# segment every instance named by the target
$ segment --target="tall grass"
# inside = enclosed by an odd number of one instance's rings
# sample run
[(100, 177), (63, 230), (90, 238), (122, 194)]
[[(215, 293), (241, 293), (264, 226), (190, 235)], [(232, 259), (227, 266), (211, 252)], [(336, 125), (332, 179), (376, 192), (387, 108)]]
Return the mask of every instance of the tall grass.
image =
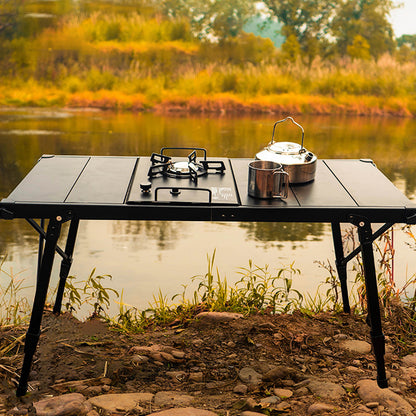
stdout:
[[(416, 113), (416, 57), (405, 63), (387, 55), (377, 61), (340, 59), (326, 60), (317, 59), (310, 65), (305, 65), (300, 58), (295, 62), (287, 62), (270, 40), (243, 33), (239, 37), (224, 41), (220, 44), (199, 41), (193, 37), (189, 24), (183, 20), (168, 20), (157, 17), (145, 18), (137, 13), (121, 14), (101, 13), (97, 12), (90, 15), (64, 18), (56, 27), (46, 29), (35, 37), (2, 42), (0, 46), (0, 105), (47, 105), (78, 105), (80, 95), (85, 94), (81, 104), (126, 109), (142, 109), (161, 106), (187, 109), (191, 106), (194, 111), (203, 111), (210, 107), (207, 102), (218, 99), (218, 94), (226, 94), (228, 99), (215, 107), (218, 111), (231, 110), (243, 106), (246, 111), (280, 111), (288, 106), (291, 111), (320, 113), (391, 114), (413, 117)], [(134, 103), (126, 104), (126, 96), (141, 94), (133, 99)]]
[[(189, 294), (189, 284), (183, 285), (183, 291), (170, 298), (160, 290), (154, 296), (147, 309), (140, 310), (123, 302), (123, 295), (108, 286), (107, 280), (112, 276), (104, 275), (95, 275), (95, 268), (86, 279), (79, 281), (73, 277), (68, 278), (64, 294), (64, 306), (69, 313), (77, 314), (79, 310), (86, 316), (99, 316), (121, 331), (142, 331), (149, 327), (177, 324), (185, 324), (202, 311), (228, 311), (237, 312), (247, 315), (259, 313), (267, 314), (291, 313), (297, 309), (310, 316), (324, 311), (338, 312), (342, 311), (339, 281), (334, 266), (328, 261), (318, 263), (327, 275), (314, 294), (302, 293), (294, 287), (294, 282), (301, 273), (292, 263), (286, 266), (274, 269), (266, 265), (262, 267), (256, 265), (250, 260), (247, 267), (241, 267), (237, 273), (241, 276), (232, 286), (220, 273), (215, 264), (215, 250), (212, 256), (207, 256), (208, 265), (206, 274), (191, 277), (192, 289)], [(416, 273), (409, 277), (403, 287), (396, 287), (393, 269), (394, 249), (390, 232), (386, 232), (374, 244), (376, 254), (377, 276), (379, 289), (380, 305), (385, 316), (391, 319), (399, 319), (400, 330), (407, 332), (415, 331), (416, 323)], [(8, 278), (5, 286), (0, 286), (0, 326), (24, 324), (29, 314), (29, 303), (22, 294), (24, 281), (17, 275), (3, 271), (1, 262), (0, 271)], [(353, 286), (349, 288), (351, 308), (354, 313), (361, 314), (366, 313), (366, 298), (363, 265), (359, 254), (350, 266), (354, 281)], [(344, 231), (344, 241), (348, 251), (356, 248), (357, 240), (353, 227)], [(416, 239), (411, 226), (406, 226), (402, 229), (410, 238), (410, 245), (416, 249)], [(109, 316), (109, 307), (114, 302), (120, 306), (116, 316)]]

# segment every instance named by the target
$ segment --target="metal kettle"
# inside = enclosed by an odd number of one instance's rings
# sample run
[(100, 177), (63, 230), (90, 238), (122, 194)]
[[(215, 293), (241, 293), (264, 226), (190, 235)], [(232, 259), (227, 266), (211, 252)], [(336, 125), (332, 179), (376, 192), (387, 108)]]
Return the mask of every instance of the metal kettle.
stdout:
[[(285, 117), (287, 118), (274, 122), (271, 142), (262, 150), (256, 154), (256, 159), (280, 163), (285, 171), (289, 174), (289, 183), (296, 184), (310, 182), (315, 178), (317, 159), (316, 155), (304, 148), (304, 128), (296, 122), (292, 117)], [(301, 129), (302, 135), (301, 140), (301, 144), (290, 142), (275, 142), (274, 139), (276, 125), (283, 122), (289, 120)]]

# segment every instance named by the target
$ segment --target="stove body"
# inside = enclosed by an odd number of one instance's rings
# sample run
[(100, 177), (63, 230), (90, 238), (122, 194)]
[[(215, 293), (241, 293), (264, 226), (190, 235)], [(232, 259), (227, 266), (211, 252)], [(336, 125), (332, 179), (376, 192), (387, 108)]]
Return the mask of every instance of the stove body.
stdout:
[[(205, 149), (195, 148), (185, 148), (193, 151), (186, 157), (172, 157), (166, 155), (166, 150), (185, 150), (182, 148), (162, 148), (160, 153), (154, 153), (150, 158), (142, 157), (137, 161), (129, 194), (126, 201), (127, 204), (154, 204), (201, 205), (207, 204), (212, 205), (239, 205), (239, 199), (229, 158), (223, 158), (207, 159)], [(203, 158), (198, 159), (196, 154), (198, 150), (203, 152)]]

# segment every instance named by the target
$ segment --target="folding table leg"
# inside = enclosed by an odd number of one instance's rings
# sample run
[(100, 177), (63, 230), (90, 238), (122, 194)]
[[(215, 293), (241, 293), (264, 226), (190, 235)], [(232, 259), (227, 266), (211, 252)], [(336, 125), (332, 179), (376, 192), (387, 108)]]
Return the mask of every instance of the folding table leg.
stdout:
[(347, 264), (345, 261), (341, 232), (340, 223), (331, 223), (333, 241), (336, 259), (336, 264), (339, 280), (340, 280), (343, 305), (343, 309), (345, 313), (350, 313), (350, 307), (348, 294), (347, 279)]
[(53, 313), (60, 314), (61, 310), (62, 300), (64, 292), (66, 280), (68, 276), (72, 262), (72, 256), (75, 244), (79, 222), (78, 218), (71, 221), (68, 233), (65, 251), (66, 256), (62, 259), (59, 277), (60, 277), (59, 282), (56, 298), (53, 310)]
[(371, 337), (377, 368), (377, 382), (379, 387), (384, 388), (388, 387), (386, 375), (384, 359), (385, 349), (385, 341), (382, 329), (377, 282), (374, 259), (373, 248), (372, 244), (373, 240), (371, 225), (367, 220), (361, 219), (356, 224), (358, 228), (358, 234), (362, 250), (362, 258), (364, 270), (366, 290), (367, 304), (371, 328)]
[(41, 321), (47, 294), (57, 241), (59, 237), (61, 228), (61, 217), (50, 219), (48, 226), (45, 239), (45, 245), (42, 256), (39, 273), (36, 285), (36, 290), (32, 309), (32, 313), (28, 330), (26, 336), (24, 351), (24, 359), (18, 386), (17, 391), (17, 396), (23, 396), (27, 390), (29, 375), (34, 354), (36, 349), (40, 334)]

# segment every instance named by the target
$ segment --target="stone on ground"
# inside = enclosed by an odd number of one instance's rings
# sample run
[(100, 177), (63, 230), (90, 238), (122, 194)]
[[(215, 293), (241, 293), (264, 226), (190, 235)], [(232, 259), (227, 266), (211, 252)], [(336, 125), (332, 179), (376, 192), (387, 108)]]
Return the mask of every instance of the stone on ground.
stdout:
[(152, 413), (147, 416), (218, 416), (217, 413), (205, 410), (188, 407), (186, 408), (174, 408), (161, 411), (160, 412)]
[(122, 393), (118, 394), (106, 394), (94, 397), (88, 400), (92, 405), (106, 412), (115, 412), (119, 411), (130, 412), (134, 410), (140, 410), (142, 404), (146, 404), (152, 401), (154, 395), (151, 393)]
[(388, 412), (402, 416), (413, 416), (413, 406), (408, 403), (404, 398), (390, 390), (389, 388), (381, 389), (374, 380), (362, 380), (357, 383), (358, 390), (358, 394), (365, 404), (367, 403), (376, 402), (385, 407)]
[(84, 396), (79, 393), (70, 393), (41, 400), (33, 404), (36, 410), (36, 416), (58, 416), (75, 415), (83, 416), (87, 414), (92, 408), (91, 404), (89, 404)]

